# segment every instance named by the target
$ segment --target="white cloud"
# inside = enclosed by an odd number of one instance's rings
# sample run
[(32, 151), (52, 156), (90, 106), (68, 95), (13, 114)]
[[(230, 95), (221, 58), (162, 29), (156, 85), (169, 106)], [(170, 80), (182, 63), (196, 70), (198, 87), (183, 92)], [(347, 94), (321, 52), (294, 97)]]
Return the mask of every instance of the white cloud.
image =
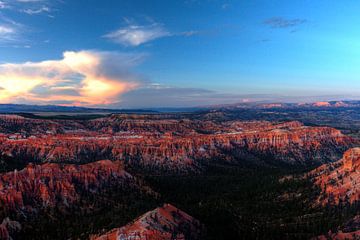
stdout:
[(305, 19), (296, 18), (294, 19), (288, 19), (281, 17), (274, 17), (267, 19), (263, 22), (264, 24), (269, 26), (272, 28), (293, 28), (306, 23), (308, 21)]
[(196, 31), (192, 30), (190, 31), (186, 31), (179, 34), (178, 35), (189, 37), (192, 36), (200, 34), (199, 33), (199, 31)]
[(9, 44), (13, 45), (14, 44), (26, 43), (26, 41), (22, 34), (26, 31), (27, 31), (25, 27), (21, 24), (1, 14), (1, 11), (0, 13), (0, 47), (3, 46), (8, 46)]
[(127, 46), (138, 46), (147, 42), (160, 38), (165, 37), (173, 35), (165, 29), (162, 25), (155, 23), (147, 26), (130, 25), (109, 33), (103, 36), (117, 43)]
[(29, 14), (29, 15), (33, 15), (43, 13), (49, 13), (51, 11), (50, 8), (46, 7), (47, 6), (42, 6), (42, 7), (35, 9), (27, 9), (23, 10), (23, 12)]
[(1, 1), (0, 2), (0, 9), (4, 9), (9, 7), (5, 2)]
[(10, 102), (21, 103), (41, 103), (58, 104), (65, 103), (71, 105), (82, 105), (86, 106), (110, 104), (117, 102), (120, 95), (126, 92), (134, 89), (141, 85), (141, 81), (133, 74), (129, 73), (129, 69), (138, 63), (144, 57), (141, 55), (129, 55), (109, 52), (91, 51), (83, 51), (75, 52), (69, 51), (63, 53), (63, 58), (59, 60), (50, 60), (38, 62), (29, 62), (17, 64), (5, 63), (7, 64), (0, 64), (0, 103)]
[[(57, 4), (63, 2), (60, 0), (53, 1), (45, 0), (0, 0), (0, 9), (9, 9), (13, 11), (29, 14), (27, 15), (36, 15), (44, 13), (48, 13), (52, 12), (53, 6)], [(53, 17), (52, 15), (48, 15), (49, 17)]]
[(0, 26), (0, 35), (3, 34), (10, 34), (14, 33), (14, 29), (4, 26)]
[(230, 6), (231, 5), (227, 3), (223, 3), (225, 4), (222, 4), (221, 8), (224, 10), (228, 9)]
[(2, 43), (7, 42), (16, 41), (17, 37), (18, 34), (16, 29), (10, 26), (0, 24), (0, 42)]
[(33, 3), (46, 1), (44, 0), (16, 0), (17, 2), (28, 3)]

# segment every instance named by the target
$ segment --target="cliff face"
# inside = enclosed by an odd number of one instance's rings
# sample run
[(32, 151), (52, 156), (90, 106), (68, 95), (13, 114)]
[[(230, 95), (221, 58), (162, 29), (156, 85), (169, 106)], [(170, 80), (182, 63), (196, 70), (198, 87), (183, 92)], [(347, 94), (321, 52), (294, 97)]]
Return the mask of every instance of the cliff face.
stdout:
[(115, 184), (124, 188), (136, 188), (137, 186), (134, 179), (131, 175), (124, 171), (123, 164), (119, 161), (112, 162), (108, 160), (104, 160), (84, 165), (63, 165), (51, 163), (42, 165), (36, 165), (30, 164), (24, 169), (20, 171), (15, 171), (0, 175), (0, 204), (2, 212), (25, 211), (32, 211), (43, 207), (68, 206), (80, 200), (83, 193), (96, 193), (107, 187)]
[(320, 187), (322, 191), (320, 200), (318, 201), (322, 204), (337, 204), (347, 202), (352, 203), (356, 201), (360, 200), (360, 148), (352, 148), (345, 152), (342, 159), (334, 163), (327, 164), (320, 167), (310, 172), (309, 176), (313, 178), (316, 185)]
[(191, 240), (201, 239), (203, 232), (203, 228), (199, 221), (190, 216), (184, 212), (169, 204), (164, 204), (164, 206), (148, 212), (138, 218), (124, 227), (114, 229), (100, 236), (94, 236), (89, 239), (94, 240), (107, 240), (128, 239), (151, 240), (176, 240), (193, 239)]
[(357, 215), (342, 226), (335, 232), (329, 231), (327, 234), (316, 237), (312, 240), (325, 240), (329, 239), (336, 240), (358, 240), (360, 237), (360, 215)]
[(307, 127), (298, 122), (288, 122), (279, 124), (263, 121), (244, 122), (232, 121), (219, 124), (207, 122), (200, 124), (196, 121), (186, 120), (172, 120), (134, 119), (114, 119), (110, 117), (108, 122), (104, 119), (94, 120), (85, 123), (81, 122), (82, 128), (75, 130), (66, 123), (58, 122), (62, 133), (34, 134), (26, 137), (19, 134), (3, 134), (0, 138), (0, 153), (8, 158), (39, 162), (61, 162), (84, 163), (102, 159), (120, 160), (125, 161), (127, 165), (157, 170), (180, 171), (196, 170), (201, 166), (199, 160), (221, 159), (227, 161), (239, 161), (239, 154), (244, 158), (251, 156), (266, 159), (270, 158), (279, 163), (296, 164), (314, 164), (334, 160), (345, 149), (351, 146), (354, 141), (350, 138), (343, 135), (336, 129), (325, 127)]

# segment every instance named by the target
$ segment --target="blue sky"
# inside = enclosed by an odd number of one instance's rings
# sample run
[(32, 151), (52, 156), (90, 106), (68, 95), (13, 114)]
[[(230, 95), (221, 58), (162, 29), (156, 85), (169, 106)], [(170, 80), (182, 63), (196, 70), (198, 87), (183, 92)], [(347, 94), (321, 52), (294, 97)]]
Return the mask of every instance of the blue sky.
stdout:
[(141, 1), (50, 0), (0, 0), (0, 102), (55, 104), (116, 107), (146, 107), (191, 106), (261, 100), (282, 101), (310, 101), (314, 99), (356, 98), (360, 95), (360, 63), (360, 30), (357, 26), (360, 22), (360, 4), (353, 1), (243, 1), (208, 0)]

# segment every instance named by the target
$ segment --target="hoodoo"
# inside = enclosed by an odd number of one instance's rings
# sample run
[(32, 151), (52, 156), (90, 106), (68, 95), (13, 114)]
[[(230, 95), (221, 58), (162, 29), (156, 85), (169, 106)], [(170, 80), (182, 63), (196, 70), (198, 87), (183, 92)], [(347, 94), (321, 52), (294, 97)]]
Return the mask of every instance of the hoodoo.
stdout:
[(309, 173), (309, 176), (313, 178), (315, 182), (322, 190), (319, 202), (324, 205), (329, 204), (336, 204), (343, 203), (347, 202), (352, 203), (360, 199), (360, 173), (359, 175), (360, 167), (360, 148), (353, 148), (346, 151), (343, 156), (340, 160), (336, 162), (323, 165)]

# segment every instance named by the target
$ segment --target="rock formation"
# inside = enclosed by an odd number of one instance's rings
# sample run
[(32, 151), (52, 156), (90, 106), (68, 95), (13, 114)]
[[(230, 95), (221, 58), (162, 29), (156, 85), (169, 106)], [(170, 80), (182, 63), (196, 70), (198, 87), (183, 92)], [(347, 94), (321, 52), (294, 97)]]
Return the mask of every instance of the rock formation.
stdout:
[(25, 169), (18, 171), (17, 170), (0, 175), (0, 207), (2, 211), (31, 211), (38, 208), (45, 207), (53, 207), (61, 205), (68, 205), (78, 201), (84, 192), (96, 193), (107, 187), (112, 185), (121, 186), (125, 188), (137, 188), (134, 178), (123, 169), (123, 164), (119, 161), (102, 160), (97, 162), (83, 165), (67, 165), (51, 163), (40, 165), (29, 164)]
[(327, 234), (323, 235), (313, 238), (313, 240), (329, 240), (327, 239), (336, 240), (359, 240), (360, 238), (360, 215), (357, 215), (342, 226), (336, 231), (335, 232), (329, 231)]
[(360, 148), (352, 148), (345, 152), (342, 159), (336, 162), (323, 165), (309, 173), (309, 176), (314, 179), (315, 184), (321, 188), (321, 197), (319, 200), (320, 203), (325, 204), (336, 204), (348, 202), (351, 203), (360, 200)]
[(201, 239), (204, 233), (204, 230), (200, 222), (177, 208), (169, 204), (164, 204), (164, 206), (148, 212), (138, 218), (124, 227), (114, 229), (100, 236), (94, 236), (89, 239), (94, 240), (109, 240), (128, 239), (151, 240), (192, 240)]
[[(272, 159), (273, 163), (300, 164), (316, 164), (335, 160), (344, 149), (352, 146), (354, 140), (344, 135), (338, 130), (327, 127), (307, 127), (296, 121), (281, 123), (273, 123), (265, 121), (229, 121), (221, 123), (216, 123), (212, 121), (201, 121), (185, 119), (158, 119), (154, 116), (124, 116), (120, 115), (87, 121), (54, 121), (44, 120), (44, 126), (40, 124), (42, 131), (35, 133), (24, 129), (25, 133), (9, 133), (0, 135), (0, 154), (8, 159), (22, 160), (26, 164), (29, 160), (37, 163), (50, 162), (85, 163), (102, 159), (121, 160), (130, 166), (155, 170), (163, 170), (177, 172), (192, 171), (201, 167), (199, 160), (221, 159), (227, 161), (236, 161), (253, 158)], [(26, 121), (25, 125), (33, 120), (19, 118), (15, 121)], [(34, 129), (43, 120), (35, 120)], [(8, 122), (13, 120), (4, 119)]]

